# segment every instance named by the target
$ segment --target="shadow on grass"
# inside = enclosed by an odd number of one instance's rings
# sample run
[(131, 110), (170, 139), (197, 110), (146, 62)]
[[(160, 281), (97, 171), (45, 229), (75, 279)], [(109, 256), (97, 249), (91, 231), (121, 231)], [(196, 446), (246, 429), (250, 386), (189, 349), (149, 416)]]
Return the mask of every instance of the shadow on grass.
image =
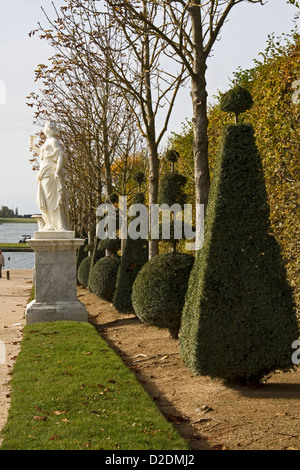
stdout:
[(136, 317), (132, 317), (117, 319), (113, 321), (107, 323), (95, 324), (92, 317), (90, 317), (90, 320), (93, 325), (99, 329), (101, 328), (104, 329), (119, 327), (126, 326), (132, 326), (138, 324), (142, 324), (142, 322)]

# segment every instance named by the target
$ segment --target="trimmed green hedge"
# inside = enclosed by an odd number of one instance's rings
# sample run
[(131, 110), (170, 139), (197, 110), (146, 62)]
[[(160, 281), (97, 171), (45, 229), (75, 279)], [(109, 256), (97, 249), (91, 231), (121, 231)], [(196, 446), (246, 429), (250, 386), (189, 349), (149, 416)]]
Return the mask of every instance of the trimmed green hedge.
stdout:
[(112, 302), (115, 291), (117, 275), (119, 267), (120, 261), (120, 257), (110, 256), (106, 256), (108, 257), (101, 258), (92, 268), (90, 272), (89, 281), (88, 288), (89, 286), (90, 291), (94, 293), (100, 298), (107, 301)]
[(203, 249), (199, 252), (192, 271), (182, 319), (180, 334), (181, 352), (183, 362), (196, 373), (233, 381), (260, 380), (277, 369), (288, 370), (293, 367), (291, 360), (291, 345), (299, 336), (294, 302), (291, 289), (286, 280), (286, 274), (275, 238), (270, 234), (269, 215), (263, 171), (260, 157), (257, 150), (252, 126), (246, 124), (228, 125), (223, 132), (216, 162), (207, 211)]
[(171, 336), (177, 338), (180, 326), (181, 316), (185, 296), (188, 285), (189, 276), (194, 262), (194, 256), (183, 253), (168, 253), (154, 257), (144, 265), (138, 274), (133, 286), (132, 293), (132, 303), (136, 314), (140, 320), (149, 325), (169, 329)]

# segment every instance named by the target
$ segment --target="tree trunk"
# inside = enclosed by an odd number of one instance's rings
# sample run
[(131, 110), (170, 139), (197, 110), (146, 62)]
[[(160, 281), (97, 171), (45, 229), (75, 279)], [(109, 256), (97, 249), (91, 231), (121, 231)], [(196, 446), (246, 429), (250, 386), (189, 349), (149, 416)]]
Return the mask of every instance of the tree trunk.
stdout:
[(190, 8), (189, 12), (191, 17), (193, 33), (193, 54), (194, 58), (193, 67), (193, 74), (191, 78), (191, 92), (193, 107), (193, 127), (194, 131), (193, 142), (194, 164), (194, 174), (195, 186), (196, 204), (204, 204), (205, 210), (207, 206), (210, 182), (208, 159), (208, 142), (207, 129), (208, 125), (207, 110), (207, 96), (205, 75), (206, 71), (206, 58), (203, 49), (203, 44), (201, 14), (200, 0), (195, 0), (196, 5)]
[[(159, 171), (158, 153), (156, 139), (155, 122), (151, 89), (150, 64), (150, 53), (149, 34), (146, 32), (143, 37), (143, 67), (142, 71), (145, 89), (145, 107), (147, 118), (146, 132), (149, 157), (149, 228), (151, 228), (151, 206), (157, 203), (158, 193)], [(149, 240), (149, 260), (158, 254), (158, 240)], [(144, 14), (147, 15), (147, 5), (144, 1)]]
[(204, 204), (205, 210), (207, 206), (210, 184), (209, 168), (208, 161), (208, 143), (207, 128), (208, 124), (206, 102), (206, 91), (201, 90), (203, 87), (201, 83), (204, 79), (203, 77), (192, 80), (193, 111), (193, 143), (194, 165), (195, 192), (196, 198), (196, 204)]
[(109, 95), (110, 91), (109, 88), (109, 84), (110, 72), (108, 67), (106, 67), (105, 72), (105, 94), (104, 99), (102, 105), (102, 110), (103, 114), (102, 119), (102, 128), (103, 148), (104, 156), (105, 178), (105, 183), (106, 195), (109, 196), (111, 195), (113, 191), (111, 169), (111, 158), (109, 140), (109, 126), (108, 122), (109, 108)]
[[(149, 156), (149, 229), (151, 229), (151, 207), (153, 204), (157, 204), (158, 192), (158, 167), (159, 167), (158, 163), (157, 147), (155, 142), (148, 142)], [(149, 240), (149, 260), (158, 254), (158, 240)]]
[(111, 160), (109, 148), (109, 141), (107, 124), (106, 119), (106, 115), (103, 120), (103, 139), (104, 155), (105, 177), (105, 185), (107, 196), (111, 195), (113, 191), (112, 183), (111, 168)]

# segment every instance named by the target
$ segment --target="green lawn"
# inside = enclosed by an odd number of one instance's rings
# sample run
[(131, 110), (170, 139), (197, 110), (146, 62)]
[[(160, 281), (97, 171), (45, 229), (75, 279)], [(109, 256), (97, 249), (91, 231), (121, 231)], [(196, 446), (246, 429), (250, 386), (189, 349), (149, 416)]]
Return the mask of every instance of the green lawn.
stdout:
[(12, 248), (29, 248), (29, 246), (25, 243), (0, 243), (0, 249), (3, 248), (7, 248), (5, 249)]
[(90, 323), (68, 322), (54, 322), (26, 326), (19, 354), (13, 371), (12, 382), (11, 404), (7, 423), (2, 433), (3, 441), (1, 450), (80, 450), (85, 449), (100, 450), (189, 450), (189, 446), (178, 434), (171, 423), (167, 422), (151, 399), (139, 383), (134, 375), (108, 346)]
[(36, 223), (36, 219), (30, 218), (0, 218), (0, 223)]

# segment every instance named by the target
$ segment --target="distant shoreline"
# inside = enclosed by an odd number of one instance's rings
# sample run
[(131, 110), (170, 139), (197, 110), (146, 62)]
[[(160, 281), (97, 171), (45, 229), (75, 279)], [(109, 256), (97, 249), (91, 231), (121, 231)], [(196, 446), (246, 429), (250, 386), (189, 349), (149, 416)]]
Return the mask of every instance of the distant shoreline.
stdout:
[(2, 251), (3, 252), (33, 252), (33, 249), (29, 247), (26, 243), (1, 243), (0, 241), (0, 248)]
[(0, 224), (7, 223), (37, 223), (36, 219), (32, 218), (0, 218)]

